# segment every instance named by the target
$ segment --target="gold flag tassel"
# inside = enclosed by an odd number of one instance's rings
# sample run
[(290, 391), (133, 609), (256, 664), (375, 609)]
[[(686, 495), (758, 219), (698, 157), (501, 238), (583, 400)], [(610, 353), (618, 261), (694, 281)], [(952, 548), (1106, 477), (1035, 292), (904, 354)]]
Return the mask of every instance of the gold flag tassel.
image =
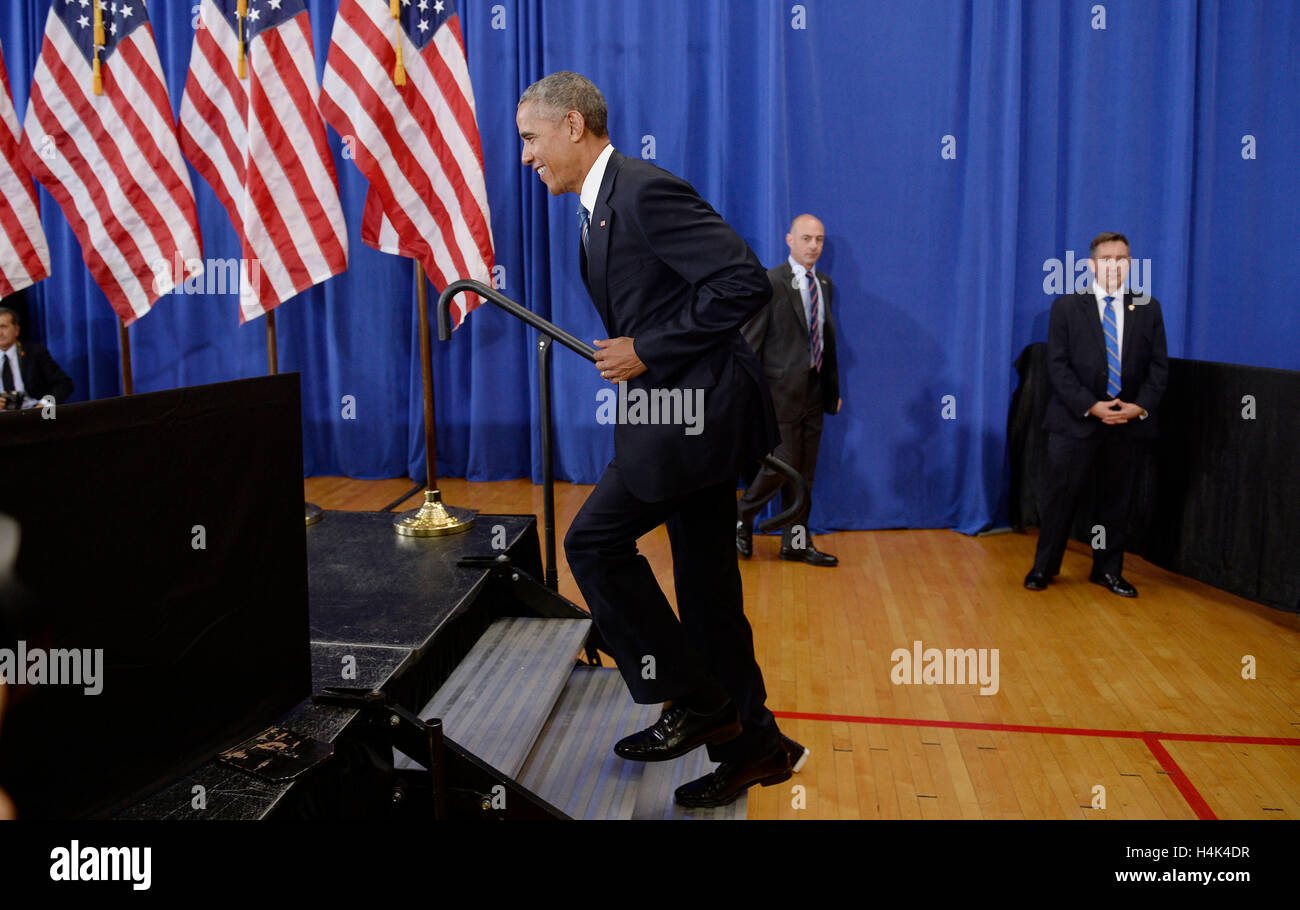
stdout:
[(103, 20), (102, 0), (94, 0), (94, 27), (93, 40), (94, 46), (92, 66), (93, 76), (92, 90), (95, 95), (99, 96), (103, 94), (103, 86), (100, 55), (106, 43), (106, 35)]
[(395, 42), (396, 60), (394, 74), (394, 84), (400, 87), (406, 85), (406, 73), (403, 60), (402, 35), (402, 26), (400, 20), (401, 10), (400, 12), (401, 0), (390, 0), (390, 12), (393, 19), (397, 21), (397, 28), (395, 36)]
[(238, 35), (237, 75), (239, 79), (247, 79), (245, 28), (247, 13), (247, 0), (238, 0), (237, 13), (239, 26)]

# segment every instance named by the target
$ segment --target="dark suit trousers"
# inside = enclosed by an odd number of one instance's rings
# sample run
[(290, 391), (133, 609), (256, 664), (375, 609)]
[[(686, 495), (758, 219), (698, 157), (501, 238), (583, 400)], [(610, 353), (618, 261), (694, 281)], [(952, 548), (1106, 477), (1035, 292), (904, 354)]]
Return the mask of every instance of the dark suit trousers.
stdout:
[[(736, 703), (744, 729), (740, 737), (708, 750), (712, 761), (738, 760), (770, 751), (780, 741), (775, 719), (765, 706), (766, 690), (754, 654), (751, 628), (743, 612), (742, 586), (734, 543), (734, 484), (725, 482), (660, 502), (639, 501), (625, 486), (616, 460), (611, 463), (572, 523), (564, 542), (568, 563), (602, 636), (636, 703), (651, 704), (720, 688)], [(671, 544), (679, 621), (635, 541), (665, 521)]]
[[(779, 424), (781, 442), (773, 454), (796, 469), (806, 481), (808, 488), (808, 500), (803, 511), (782, 532), (782, 546), (790, 547), (795, 526), (804, 526), (806, 545), (809, 541), (805, 526), (811, 509), (811, 496), (824, 418), (824, 403), (819, 375), (814, 371), (809, 371), (802, 413), (796, 422)], [(740, 521), (751, 522), (769, 499), (780, 489), (782, 511), (788, 508), (793, 500), (793, 492), (783, 477), (764, 465), (742, 496), (737, 507), (737, 516)]]
[(1093, 547), (1093, 573), (1121, 575), (1129, 508), (1140, 441), (1114, 427), (1101, 426), (1091, 435), (1081, 439), (1053, 432), (1048, 433), (1047, 474), (1040, 512), (1040, 531), (1033, 568), (1052, 577), (1059, 571), (1081, 492), (1091, 470), (1095, 467), (1097, 513), (1089, 518), (1090, 535), (1094, 543), (1099, 542), (1094, 528), (1099, 524), (1105, 533), (1105, 547)]

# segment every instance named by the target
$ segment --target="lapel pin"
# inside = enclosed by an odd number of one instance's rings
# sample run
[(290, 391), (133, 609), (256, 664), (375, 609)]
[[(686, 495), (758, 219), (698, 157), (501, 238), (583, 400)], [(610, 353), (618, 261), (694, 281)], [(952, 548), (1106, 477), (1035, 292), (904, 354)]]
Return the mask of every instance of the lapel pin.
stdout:
[(1130, 303), (1130, 304), (1128, 308), (1130, 312), (1135, 311), (1135, 307), (1136, 308), (1135, 304)]
[(606, 221), (602, 219), (599, 226), (602, 227), (606, 226)]

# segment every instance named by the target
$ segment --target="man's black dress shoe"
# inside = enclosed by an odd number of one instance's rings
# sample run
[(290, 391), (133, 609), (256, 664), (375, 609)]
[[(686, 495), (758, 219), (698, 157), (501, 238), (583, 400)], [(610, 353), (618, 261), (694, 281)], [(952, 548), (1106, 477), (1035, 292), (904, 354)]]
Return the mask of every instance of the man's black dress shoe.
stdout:
[(802, 768), (810, 756), (810, 750), (796, 741), (782, 734), (780, 739), (790, 761), (792, 773), (798, 773)]
[(692, 808), (707, 808), (723, 806), (732, 803), (751, 786), (758, 784), (769, 786), (788, 780), (791, 775), (790, 761), (784, 743), (777, 745), (771, 752), (756, 759), (722, 762), (714, 771), (675, 789), (675, 800), (680, 805)]
[(1024, 582), (1025, 588), (1035, 591), (1045, 590), (1049, 582), (1048, 576), (1043, 572), (1036, 570), (1031, 570), (1026, 576)]
[(752, 527), (750, 523), (742, 521), (737, 521), (736, 530), (736, 548), (741, 557), (747, 558), (751, 557), (753, 552), (752, 543)]
[(1113, 593), (1120, 596), (1132, 598), (1138, 596), (1137, 589), (1119, 575), (1103, 574), (1094, 574), (1090, 576), (1090, 581), (1106, 588)]
[(812, 565), (829, 567), (838, 565), (838, 558), (833, 555), (818, 550), (810, 543), (805, 549), (798, 549), (783, 545), (780, 554), (780, 559), (792, 561), (801, 561)]
[(650, 727), (622, 739), (614, 747), (615, 754), (625, 759), (644, 762), (667, 761), (681, 756), (701, 745), (723, 743), (741, 734), (742, 727), (736, 705), (729, 699), (722, 707), (711, 713), (700, 713), (676, 703), (666, 704), (660, 718)]

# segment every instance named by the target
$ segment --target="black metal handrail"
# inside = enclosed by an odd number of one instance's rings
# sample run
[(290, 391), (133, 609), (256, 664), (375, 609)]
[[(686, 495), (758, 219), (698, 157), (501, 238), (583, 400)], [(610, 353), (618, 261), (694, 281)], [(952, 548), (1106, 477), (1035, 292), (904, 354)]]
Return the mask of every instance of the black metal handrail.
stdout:
[[(594, 364), (596, 349), (494, 289), (472, 279), (460, 279), (447, 286), (439, 296), (437, 307), (439, 340), (450, 341), (452, 331), (450, 310), (451, 300), (459, 293), (472, 292), (538, 330), (541, 336), (538, 342), (539, 370), (539, 389), (542, 447), (545, 545), (546, 551), (545, 584), (553, 590), (557, 589), (553, 486), (554, 482), (551, 444), (550, 381), (549, 356), (552, 340), (557, 341)], [(807, 484), (803, 477), (789, 464), (769, 454), (759, 459), (763, 464), (785, 477), (794, 491), (794, 500), (790, 507), (758, 524), (757, 531), (764, 532), (785, 527), (802, 513), (808, 497)]]

